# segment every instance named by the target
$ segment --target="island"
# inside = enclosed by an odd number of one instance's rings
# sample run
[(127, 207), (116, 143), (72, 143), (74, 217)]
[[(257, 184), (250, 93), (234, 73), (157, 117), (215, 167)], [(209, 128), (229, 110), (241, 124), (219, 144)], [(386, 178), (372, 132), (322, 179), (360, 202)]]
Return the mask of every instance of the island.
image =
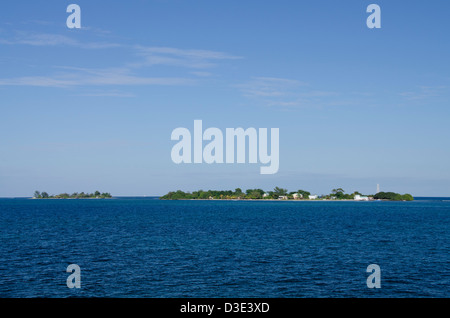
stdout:
[(413, 195), (407, 194), (402, 194), (391, 192), (380, 192), (374, 195), (364, 195), (357, 191), (351, 193), (347, 193), (341, 188), (333, 189), (330, 194), (320, 195), (311, 194), (309, 191), (301, 190), (290, 192), (285, 188), (275, 187), (273, 191), (265, 191), (261, 189), (249, 189), (244, 192), (239, 187), (234, 190), (200, 190), (192, 192), (185, 192), (180, 190), (170, 192), (160, 197), (161, 200), (310, 200), (324, 200), (367, 201), (384, 200), (389, 201), (414, 201)]
[(33, 199), (101, 199), (112, 198), (111, 194), (109, 193), (101, 193), (98, 191), (93, 192), (95, 193), (89, 193), (79, 192), (81, 193), (76, 192), (72, 194), (64, 193), (63, 193), (56, 195), (50, 195), (46, 192), (35, 191), (33, 197)]

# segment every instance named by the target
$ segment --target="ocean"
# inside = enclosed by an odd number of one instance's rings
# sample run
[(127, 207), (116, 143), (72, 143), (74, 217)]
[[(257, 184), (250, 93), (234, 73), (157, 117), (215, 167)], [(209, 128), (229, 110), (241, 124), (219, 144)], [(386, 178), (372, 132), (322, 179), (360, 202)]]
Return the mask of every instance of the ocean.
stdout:
[[(69, 297), (222, 298), (385, 297), (450, 297), (450, 198), (418, 198), (413, 202), (281, 202), (239, 201), (161, 201), (156, 198), (116, 198), (104, 200), (54, 200), (0, 199), (0, 298), (31, 297)], [(69, 274), (66, 270), (69, 264), (77, 264), (80, 268), (81, 288), (68, 288), (66, 282)], [(367, 279), (370, 274), (366, 270), (371, 263), (380, 266), (381, 288), (368, 288)]]

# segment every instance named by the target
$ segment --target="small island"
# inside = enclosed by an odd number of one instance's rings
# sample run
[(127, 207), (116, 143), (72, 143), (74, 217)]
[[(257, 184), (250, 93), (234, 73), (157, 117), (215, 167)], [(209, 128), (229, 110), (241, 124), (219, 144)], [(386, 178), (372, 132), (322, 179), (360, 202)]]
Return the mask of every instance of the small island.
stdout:
[(391, 192), (380, 192), (374, 195), (364, 195), (357, 191), (350, 194), (346, 193), (342, 188), (333, 189), (330, 194), (320, 195), (311, 194), (309, 191), (301, 190), (290, 192), (286, 189), (275, 187), (273, 191), (265, 191), (261, 189), (249, 189), (244, 192), (241, 188), (236, 188), (235, 191), (229, 190), (210, 190), (206, 191), (200, 190), (192, 192), (192, 193), (179, 190), (174, 192), (170, 192), (159, 199), (164, 200), (309, 200), (323, 200), (360, 201), (373, 201), (377, 200), (398, 201), (414, 201), (413, 195), (407, 194), (402, 195), (402, 194)]
[(112, 198), (111, 194), (109, 193), (101, 193), (98, 191), (93, 192), (95, 193), (89, 193), (79, 192), (81, 193), (76, 192), (72, 194), (64, 193), (56, 195), (50, 195), (46, 192), (35, 191), (34, 194), (33, 199), (101, 199)]

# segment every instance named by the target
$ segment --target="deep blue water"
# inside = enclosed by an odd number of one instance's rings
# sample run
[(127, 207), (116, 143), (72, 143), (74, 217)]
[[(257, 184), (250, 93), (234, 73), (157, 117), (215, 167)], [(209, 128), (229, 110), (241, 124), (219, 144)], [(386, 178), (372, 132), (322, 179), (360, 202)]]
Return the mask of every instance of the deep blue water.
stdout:
[[(450, 297), (450, 199), (423, 199), (412, 202), (273, 202), (161, 201), (149, 198), (119, 198), (108, 200), (52, 200), (0, 199), (0, 297), (247, 297)], [(66, 286), (67, 266), (74, 263), (81, 267), (81, 289), (70, 289)], [(381, 268), (381, 289), (369, 289), (366, 284), (368, 264), (378, 264)]]

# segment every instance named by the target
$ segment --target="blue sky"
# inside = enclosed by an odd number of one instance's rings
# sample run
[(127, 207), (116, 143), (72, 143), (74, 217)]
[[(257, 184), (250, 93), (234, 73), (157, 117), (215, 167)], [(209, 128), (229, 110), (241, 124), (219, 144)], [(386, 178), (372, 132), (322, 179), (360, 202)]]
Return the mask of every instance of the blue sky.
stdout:
[[(27, 1), (19, 0), (2, 3), (0, 15), (0, 197), (31, 196), (35, 189), (52, 193), (101, 190), (117, 195), (160, 195), (172, 190), (261, 188), (269, 190), (278, 185), (292, 190), (305, 189), (318, 194), (329, 193), (332, 188), (341, 187), (350, 192), (374, 193), (378, 183), (382, 190), (428, 196), (450, 196), (450, 124), (450, 62), (449, 19), (450, 5), (449, 1), (260, 1), (249, 0), (205, 1)], [(259, 175), (260, 164), (175, 165), (171, 159), (171, 132), (178, 127), (193, 129), (194, 119), (201, 119), (205, 128), (280, 128), (280, 169), (276, 175)], [(381, 6), (383, 28), (374, 30), (366, 27), (366, 7), (373, 2)], [(68, 29), (66, 7), (72, 3), (78, 4), (82, 11), (82, 29)]]

